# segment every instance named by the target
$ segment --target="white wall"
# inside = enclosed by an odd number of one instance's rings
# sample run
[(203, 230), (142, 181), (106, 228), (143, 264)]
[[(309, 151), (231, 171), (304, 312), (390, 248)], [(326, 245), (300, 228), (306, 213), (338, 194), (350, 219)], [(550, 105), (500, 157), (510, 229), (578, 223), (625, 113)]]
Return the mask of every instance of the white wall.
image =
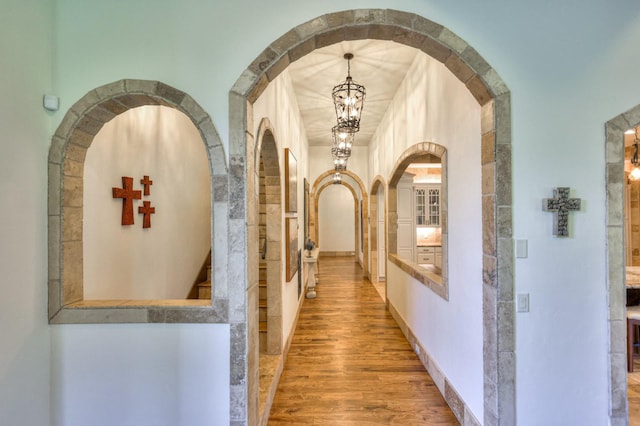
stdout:
[[(482, 249), (480, 167), (480, 107), (463, 84), (456, 79), (442, 64), (420, 53), (415, 59), (373, 138), (371, 151), (378, 153), (371, 165), (371, 175), (381, 174), (388, 180), (397, 159), (408, 147), (421, 142), (434, 142), (446, 147), (448, 151), (448, 208), (449, 300), (446, 301), (392, 264), (388, 262), (387, 296), (460, 395), (480, 420), (483, 416), (482, 309)], [(393, 156), (388, 155), (387, 146), (393, 146)]]
[(319, 237), (318, 246), (321, 252), (329, 252), (340, 251), (355, 252), (355, 228), (354, 205), (354, 197), (350, 190), (342, 185), (328, 185), (320, 195), (318, 206), (318, 217)]
[[(288, 72), (284, 71), (270, 84), (256, 101), (253, 109), (254, 115), (255, 135), (257, 135), (260, 124), (264, 118), (268, 118), (273, 130), (273, 134), (277, 147), (281, 176), (284, 176), (284, 148), (288, 147), (293, 153), (298, 165), (297, 188), (297, 213), (284, 213), (288, 217), (298, 217), (298, 243), (299, 249), (303, 249), (304, 237), (304, 191), (303, 178), (308, 178), (309, 159), (307, 138), (300, 114), (298, 105), (294, 95), (292, 83)], [(282, 308), (283, 330), (283, 345), (292, 332), (299, 304), (304, 296), (298, 297), (297, 284), (299, 271), (292, 278), (290, 282), (286, 282), (286, 273), (284, 265), (282, 271)], [(285, 247), (285, 227), (283, 218), (282, 235), (282, 248), (281, 259), (286, 259)], [(285, 180), (281, 181), (282, 211), (285, 212), (284, 186)]]
[(190, 325), (182, 324), (100, 324), (54, 326), (52, 334), (52, 412), (51, 425), (56, 426), (136, 426), (143, 425), (166, 426), (185, 425), (196, 426), (229, 424), (228, 402), (229, 398), (229, 326), (209, 324)]
[[(160, 106), (144, 106), (127, 111), (104, 125), (87, 151), (84, 173), (83, 247), (84, 251), (84, 299), (185, 299), (191, 289), (211, 247), (210, 171), (206, 148), (198, 131), (186, 115), (172, 108)], [(134, 201), (134, 225), (121, 226), (123, 200), (112, 198), (112, 188), (122, 188), (122, 176), (132, 177), (134, 190), (143, 190), (140, 180), (146, 175), (151, 179), (150, 195)], [(137, 212), (143, 201), (150, 201), (156, 212), (151, 215), (151, 228), (142, 229), (143, 216)]]
[[(608, 360), (607, 296), (605, 292), (605, 210), (604, 122), (640, 103), (637, 85), (640, 56), (634, 55), (640, 35), (639, 3), (603, 0), (555, 2), (505, 2), (500, 0), (443, 2), (435, 0), (356, 0), (348, 8), (379, 7), (408, 11), (433, 20), (467, 41), (497, 72), (512, 92), (514, 238), (529, 240), (529, 258), (516, 260), (516, 292), (531, 294), (531, 312), (516, 316), (518, 424), (606, 424), (608, 409)], [(292, 3), (286, 0), (221, 2), (142, 0), (127, 3), (60, 0), (53, 2), (5, 0), (0, 18), (2, 80), (0, 154), (0, 181), (2, 237), (0, 263), (4, 293), (0, 311), (4, 348), (0, 353), (0, 415), (11, 424), (45, 424), (48, 338), (46, 323), (46, 164), (50, 135), (71, 105), (93, 88), (123, 78), (158, 79), (189, 93), (212, 117), (226, 147), (228, 143), (228, 91), (239, 76), (269, 43), (309, 19), (347, 8), (340, 0)], [(563, 240), (551, 237), (551, 216), (540, 209), (540, 199), (550, 197), (555, 186), (572, 186), (572, 194), (583, 199), (583, 211), (571, 215), (572, 237)], [(51, 115), (53, 124), (47, 136), (47, 114), (40, 109), (41, 94), (54, 89), (61, 98), (61, 110)], [(379, 163), (378, 150), (393, 154), (391, 144), (372, 149), (372, 164)], [(102, 333), (99, 328), (84, 344), (98, 348)], [(576, 332), (576, 318), (588, 335)], [(52, 37), (52, 15), (57, 29)], [(71, 358), (74, 353), (53, 354)], [(96, 363), (109, 357), (99, 354)]]
[(46, 0), (24, 2), (20, 0), (3, 1), (0, 16), (0, 180), (0, 287), (2, 291), (0, 304), (0, 424), (21, 426), (48, 425), (49, 409), (49, 334), (47, 323), (47, 159), (50, 116), (42, 107), (42, 95), (52, 92), (52, 50), (53, 28), (52, 21), (53, 3)]

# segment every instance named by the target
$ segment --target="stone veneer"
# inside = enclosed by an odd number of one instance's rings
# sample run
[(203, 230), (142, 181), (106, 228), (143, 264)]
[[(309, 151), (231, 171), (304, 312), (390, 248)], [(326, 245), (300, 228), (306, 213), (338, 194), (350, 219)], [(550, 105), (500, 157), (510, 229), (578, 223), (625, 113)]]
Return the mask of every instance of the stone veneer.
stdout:
[(627, 330), (626, 319), (626, 286), (625, 215), (624, 202), (625, 183), (624, 160), (625, 156), (624, 131), (640, 126), (640, 104), (608, 121), (605, 127), (606, 137), (605, 150), (606, 172), (606, 188), (607, 278), (609, 342), (609, 408), (610, 426), (628, 425), (626, 337)]
[[(324, 172), (315, 180), (310, 193), (310, 203), (312, 206), (310, 214), (310, 235), (314, 236), (316, 242), (319, 242), (318, 212), (318, 205), (320, 193), (328, 186), (333, 184), (332, 177), (336, 171), (332, 169)], [(343, 170), (340, 174), (351, 177), (358, 186), (362, 199), (362, 217), (366, 222), (368, 218), (368, 198), (364, 184), (358, 175), (349, 170)], [(346, 187), (350, 189), (354, 197), (355, 227), (355, 254), (359, 253), (360, 245), (360, 199), (357, 193), (352, 186), (343, 183)], [(368, 254), (369, 248), (369, 228), (366, 226), (362, 226), (363, 238), (362, 237), (363, 247), (362, 246), (363, 259), (361, 263), (357, 255), (355, 256), (363, 269), (363, 273), (365, 277), (369, 278), (369, 258)]]
[[(122, 80), (91, 90), (69, 109), (53, 137), (49, 153), (48, 235), (49, 245), (49, 323), (224, 323), (228, 321), (228, 288), (227, 281), (229, 262), (227, 249), (228, 193), (226, 158), (220, 139), (209, 116), (191, 97), (183, 92), (157, 81), (133, 80)], [(206, 147), (211, 170), (212, 210), (212, 258), (213, 288), (211, 301), (176, 300), (140, 301), (117, 300), (83, 301), (83, 185), (84, 163), (87, 150), (104, 124), (127, 110), (146, 105), (161, 105), (176, 109), (188, 116), (198, 130)]]
[[(512, 216), (511, 109), (510, 92), (495, 70), (469, 44), (445, 27), (415, 14), (387, 9), (359, 9), (326, 14), (295, 27), (269, 45), (239, 77), (229, 94), (230, 127), (229, 156), (229, 192), (239, 197), (230, 199), (229, 228), (241, 247), (230, 251), (230, 261), (236, 265), (247, 265), (246, 261), (257, 256), (248, 231), (259, 223), (252, 199), (251, 177), (255, 175), (255, 144), (253, 132), (253, 103), (268, 85), (291, 63), (316, 49), (347, 40), (371, 39), (388, 40), (416, 48), (444, 64), (469, 90), (481, 106), (482, 156), (483, 280), (483, 314), (484, 426), (516, 424), (514, 303)], [(247, 404), (247, 400), (254, 401), (252, 394), (258, 387), (248, 382), (247, 347), (257, 343), (248, 339), (250, 329), (257, 327), (257, 322), (248, 320), (248, 272), (246, 266), (243, 271), (230, 271), (229, 314), (232, 338), (232, 357), (238, 361), (232, 363), (231, 392), (231, 425), (257, 424), (258, 408)]]

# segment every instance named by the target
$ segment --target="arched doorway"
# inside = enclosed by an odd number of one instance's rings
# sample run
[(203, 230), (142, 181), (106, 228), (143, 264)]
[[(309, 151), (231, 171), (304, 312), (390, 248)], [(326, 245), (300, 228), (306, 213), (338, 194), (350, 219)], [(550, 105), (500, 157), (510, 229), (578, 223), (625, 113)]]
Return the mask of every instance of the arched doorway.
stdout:
[(625, 153), (624, 132), (640, 125), (640, 104), (608, 121), (605, 126), (606, 133), (605, 150), (606, 174), (606, 212), (607, 264), (608, 326), (610, 335), (608, 356), (609, 360), (609, 387), (610, 409), (609, 413), (612, 423), (627, 424), (629, 414), (627, 396), (627, 363), (625, 337), (627, 333), (626, 312), (626, 282), (625, 278), (626, 260), (625, 233), (625, 210), (624, 206), (625, 196), (625, 173), (624, 169)]
[(370, 240), (370, 282), (375, 283), (385, 280), (386, 274), (386, 200), (385, 196), (386, 192), (384, 178), (378, 175), (374, 178), (369, 197), (370, 203), (369, 212), (370, 216), (369, 225), (370, 230), (369, 234)]
[[(252, 213), (243, 209), (247, 195), (241, 176), (250, 177), (254, 175), (253, 164), (247, 160), (253, 155), (252, 116), (252, 105), (269, 84), (291, 63), (316, 49), (346, 40), (365, 39), (388, 40), (414, 47), (441, 62), (465, 85), (481, 107), (483, 198), (482, 209), (483, 257), (483, 323), (484, 345), (483, 353), (484, 407), (484, 424), (516, 424), (515, 366), (515, 348), (513, 292), (512, 214), (511, 119), (509, 90), (497, 73), (473, 48), (453, 32), (436, 23), (414, 14), (392, 10), (361, 9), (332, 13), (318, 17), (293, 29), (266, 48), (240, 76), (230, 93), (230, 169), (240, 179), (231, 179), (230, 192), (238, 191), (239, 199), (232, 202), (232, 222), (243, 219)], [(231, 395), (244, 395), (255, 391), (256, 387), (247, 378), (246, 372), (252, 369), (249, 361), (232, 369)], [(231, 323), (233, 339), (238, 343), (232, 357), (245, 360), (244, 344), (254, 331), (246, 316)], [(249, 395), (249, 405), (232, 399), (232, 421), (254, 424), (257, 410), (252, 405), (253, 397)], [(239, 289), (230, 304), (242, 305), (247, 298), (246, 290), (251, 284), (242, 281), (234, 284)], [(245, 241), (248, 229), (239, 225), (240, 238)], [(500, 210), (500, 227), (497, 226), (497, 214)], [(247, 217), (248, 223), (257, 223), (254, 218)], [(450, 403), (459, 405), (460, 401), (451, 400)], [(251, 255), (251, 243), (247, 249)]]

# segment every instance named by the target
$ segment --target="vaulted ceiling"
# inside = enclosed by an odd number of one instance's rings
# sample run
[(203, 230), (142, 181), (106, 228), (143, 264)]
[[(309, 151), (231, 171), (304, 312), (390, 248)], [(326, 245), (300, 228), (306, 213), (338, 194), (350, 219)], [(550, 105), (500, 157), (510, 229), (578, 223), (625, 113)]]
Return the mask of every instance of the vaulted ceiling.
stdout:
[(310, 146), (329, 146), (331, 142), (331, 128), (337, 123), (331, 95), (333, 86), (344, 81), (347, 75), (347, 62), (344, 58), (345, 53), (351, 53), (355, 55), (351, 62), (351, 75), (354, 81), (365, 86), (366, 94), (359, 132), (356, 136), (354, 146), (367, 146), (369, 142), (414, 59), (418, 50), (394, 42), (377, 40), (360, 40), (343, 42), (318, 49), (291, 64), (288, 68), (291, 77)]

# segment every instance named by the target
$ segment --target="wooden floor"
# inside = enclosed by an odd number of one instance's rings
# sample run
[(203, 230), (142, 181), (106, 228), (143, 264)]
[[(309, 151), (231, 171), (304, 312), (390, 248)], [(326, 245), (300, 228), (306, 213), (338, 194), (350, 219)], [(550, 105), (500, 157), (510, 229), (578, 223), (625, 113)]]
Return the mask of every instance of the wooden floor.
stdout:
[(362, 278), (362, 271), (352, 257), (321, 258), (317, 298), (305, 300), (271, 410), (268, 425), (458, 425), (456, 419), (416, 355), (412, 350), (372, 284)]
[(640, 360), (634, 360), (634, 373), (627, 373), (628, 383), (628, 394), (629, 416), (629, 426), (640, 426)]

